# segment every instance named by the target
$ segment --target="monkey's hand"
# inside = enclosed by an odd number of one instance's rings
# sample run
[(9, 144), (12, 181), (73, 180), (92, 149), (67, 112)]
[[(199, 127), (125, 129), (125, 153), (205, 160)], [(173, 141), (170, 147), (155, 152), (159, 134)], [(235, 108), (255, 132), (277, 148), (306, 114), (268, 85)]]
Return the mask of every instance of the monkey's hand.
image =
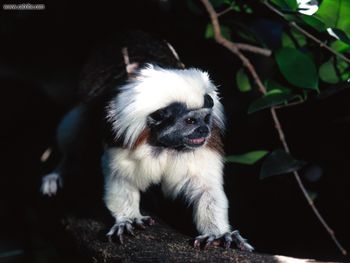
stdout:
[(233, 241), (234, 242), (235, 242), (237, 246), (240, 250), (251, 252), (255, 249), (240, 235), (238, 230), (234, 230), (236, 231), (228, 232), (226, 233), (218, 237), (219, 236), (211, 235), (201, 235), (196, 237), (194, 243), (194, 247), (199, 249), (202, 245), (205, 249), (211, 246), (216, 246), (221, 245), (225, 247), (226, 248), (230, 248)]
[(155, 224), (155, 222), (151, 217), (147, 216), (143, 216), (135, 218), (123, 220), (118, 222), (114, 224), (107, 234), (108, 239), (111, 243), (112, 242), (112, 238), (115, 234), (122, 245), (124, 240), (123, 235), (126, 233), (130, 235), (135, 236), (134, 232), (134, 228), (136, 227), (140, 229), (145, 229), (147, 225), (148, 226), (151, 226)]

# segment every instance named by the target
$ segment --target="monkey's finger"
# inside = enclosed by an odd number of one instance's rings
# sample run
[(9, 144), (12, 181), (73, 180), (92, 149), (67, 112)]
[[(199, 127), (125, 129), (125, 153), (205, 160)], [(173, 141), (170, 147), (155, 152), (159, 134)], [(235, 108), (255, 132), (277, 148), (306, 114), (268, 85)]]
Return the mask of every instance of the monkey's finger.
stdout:
[(254, 249), (249, 243), (245, 242), (238, 245), (238, 246), (241, 250), (250, 252), (254, 251)]
[(117, 235), (119, 240), (120, 244), (124, 244), (124, 239), (122, 233), (121, 235)]
[(194, 248), (199, 249), (201, 244), (200, 240), (196, 239), (195, 239), (193, 244)]
[(201, 244), (204, 240), (208, 238), (208, 235), (201, 235), (196, 237), (194, 242), (193, 244), (195, 248), (200, 248)]
[(112, 226), (112, 227), (106, 235), (109, 237), (111, 237), (115, 232), (118, 227), (118, 225), (116, 224)]
[(50, 197), (52, 193), (53, 194), (57, 192), (57, 181), (53, 180), (52, 179), (49, 183), (50, 195)]
[(213, 245), (213, 241), (215, 240), (215, 236), (209, 236), (206, 241), (206, 243), (204, 247), (204, 249), (206, 249)]
[(153, 218), (149, 217), (145, 219), (144, 218), (144, 222), (149, 226), (151, 226), (155, 224), (155, 220)]
[(240, 235), (238, 230), (236, 230), (231, 233), (233, 239), (237, 245), (238, 248), (242, 250), (251, 252), (255, 249)]
[(223, 240), (223, 245), (226, 249), (230, 248), (232, 241), (233, 241), (230, 233), (228, 233), (224, 235)]
[(58, 187), (61, 188), (63, 187), (63, 180), (61, 176), (59, 176), (58, 179)]
[(125, 224), (120, 224), (122, 225), (119, 225), (117, 233), (118, 237), (120, 235), (123, 235), (125, 227), (126, 227)]
[(126, 225), (125, 224), (121, 224), (118, 229), (117, 233), (117, 237), (118, 237), (120, 243), (123, 244), (123, 236), (125, 229)]
[(132, 225), (130, 224), (126, 224), (126, 228), (127, 232), (128, 233), (133, 236), (135, 236), (133, 229), (134, 231), (134, 229)]
[(229, 249), (231, 247), (231, 243), (233, 242), (230, 241), (225, 241), (224, 243), (224, 247), (225, 249)]
[(143, 223), (142, 219), (136, 218), (138, 219), (135, 219), (134, 223), (137, 228), (144, 230), (146, 228), (144, 222)]

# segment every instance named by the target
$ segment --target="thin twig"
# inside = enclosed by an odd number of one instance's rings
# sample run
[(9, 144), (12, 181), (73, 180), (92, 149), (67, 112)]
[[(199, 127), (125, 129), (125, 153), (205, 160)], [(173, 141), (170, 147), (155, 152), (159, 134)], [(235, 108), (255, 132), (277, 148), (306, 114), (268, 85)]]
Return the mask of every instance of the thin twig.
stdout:
[(320, 47), (324, 48), (332, 53), (338, 57), (349, 63), (350, 63), (350, 59), (346, 57), (342, 54), (336, 51), (329, 46), (325, 44), (325, 43), (318, 39), (314, 36), (309, 33), (302, 28), (293, 21), (289, 24), (294, 28), (298, 30), (298, 31), (311, 39), (320, 45)]
[(238, 49), (243, 51), (247, 51), (258, 54), (265, 56), (271, 56), (272, 52), (271, 50), (264, 48), (262, 48), (254, 46), (244, 43), (237, 43), (237, 42), (235, 43)]
[(231, 11), (232, 11), (232, 7), (231, 6), (218, 13), (217, 14), (218, 17), (223, 15)]
[(284, 14), (272, 5), (267, 1), (266, 0), (261, 2), (265, 5), (271, 10), (280, 16), (284, 17)]
[[(222, 45), (228, 49), (237, 56), (239, 57), (243, 64), (251, 74), (259, 89), (262, 94), (266, 94), (266, 88), (259, 77), (254, 67), (249, 60), (245, 55), (241, 53), (238, 47), (232, 42), (223, 37), (221, 33), (220, 26), (217, 13), (209, 1), (210, 0), (201, 0), (207, 11), (210, 17), (213, 26), (215, 39), (218, 43)], [(294, 171), (293, 173), (298, 185), (313, 211), (318, 219), (324, 227), (344, 256), (348, 253), (341, 245), (335, 236), (334, 232), (328, 225), (314, 204), (312, 200), (306, 190), (303, 184), (297, 171)], [(270, 112), (277, 132), (284, 149), (287, 153), (291, 153), (285, 137), (284, 132), (274, 107), (271, 107)]]
[[(313, 35), (308, 32), (293, 21), (292, 21), (288, 23), (290, 24), (289, 25), (304, 35), (320, 45), (321, 48), (324, 48), (338, 57), (349, 63), (350, 63), (350, 59), (348, 58), (342, 54), (334, 50), (329, 46), (323, 42)], [(263, 4), (269, 8), (271, 10), (280, 16), (284, 17), (286, 16), (272, 5), (267, 2), (268, 1), (263, 1)]]
[[(343, 255), (347, 255), (347, 252), (340, 243), (336, 237), (334, 232), (330, 226), (327, 223), (316, 207), (313, 201), (309, 195), (302, 181), (298, 172), (294, 170), (293, 174), (296, 180), (298, 185), (307, 201), (316, 216), (320, 222), (329, 234), (332, 239)], [(284, 133), (277, 115), (275, 108), (272, 107), (270, 110), (275, 126), (280, 138), (281, 143), (282, 142), (284, 150), (288, 153), (290, 153), (290, 150), (286, 140), (285, 137)]]
[[(209, 13), (212, 23), (214, 30), (214, 37), (216, 41), (222, 45), (223, 45), (238, 56), (239, 51), (239, 49), (266, 56), (270, 56), (272, 54), (271, 50), (258, 47), (247, 44), (243, 44), (241, 43), (238, 45), (224, 38), (221, 33), (221, 30), (218, 19), (218, 15), (211, 4), (207, 1), (202, 1), (205, 6), (207, 10), (211, 10)], [(249, 61), (247, 62), (243, 57), (243, 64), (248, 63), (249, 63)]]
[(304, 103), (306, 101), (300, 100), (299, 101), (291, 102), (287, 104), (279, 105), (274, 106), (275, 109), (287, 108), (288, 107), (299, 105)]

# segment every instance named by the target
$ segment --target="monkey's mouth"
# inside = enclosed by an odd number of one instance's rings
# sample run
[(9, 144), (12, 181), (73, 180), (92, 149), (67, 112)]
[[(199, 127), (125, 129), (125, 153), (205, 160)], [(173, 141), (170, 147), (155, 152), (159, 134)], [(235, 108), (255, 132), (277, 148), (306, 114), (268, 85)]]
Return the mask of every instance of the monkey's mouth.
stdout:
[(194, 146), (196, 147), (200, 146), (204, 144), (206, 140), (206, 138), (202, 137), (200, 138), (186, 138), (185, 143), (186, 141), (186, 144), (190, 146)]

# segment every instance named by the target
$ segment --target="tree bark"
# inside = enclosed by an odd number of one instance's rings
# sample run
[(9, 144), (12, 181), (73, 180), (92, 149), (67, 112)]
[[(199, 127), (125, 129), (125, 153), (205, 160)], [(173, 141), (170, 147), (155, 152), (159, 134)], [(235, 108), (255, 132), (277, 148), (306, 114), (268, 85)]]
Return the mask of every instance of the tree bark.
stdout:
[(157, 218), (156, 224), (144, 230), (135, 230), (135, 237), (126, 235), (124, 239), (124, 244), (120, 244), (116, 241), (111, 243), (107, 240), (106, 234), (108, 227), (106, 224), (98, 220), (72, 217), (68, 217), (64, 222), (65, 229), (77, 244), (78, 254), (88, 262), (114, 263), (121, 262), (125, 263), (132, 262), (182, 262), (234, 262), (239, 263), (264, 262), (268, 263), (287, 262), (321, 262), (310, 259), (298, 259), (287, 257), (245, 252), (234, 249), (227, 250), (219, 247), (213, 247), (205, 250), (201, 249), (195, 249), (190, 243), (194, 240), (190, 237), (176, 231)]

